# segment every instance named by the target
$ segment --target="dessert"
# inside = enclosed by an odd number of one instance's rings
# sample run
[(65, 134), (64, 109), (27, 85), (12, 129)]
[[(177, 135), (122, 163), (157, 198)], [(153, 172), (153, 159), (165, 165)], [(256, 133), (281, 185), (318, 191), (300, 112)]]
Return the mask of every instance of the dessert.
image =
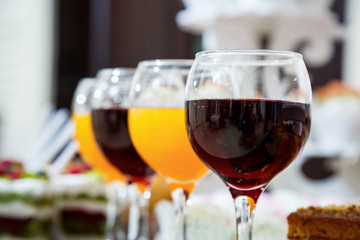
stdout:
[(57, 227), (60, 232), (59, 234), (64, 236), (65, 239), (94, 238), (103, 239), (105, 232), (106, 221), (107, 201), (105, 188), (104, 184), (92, 180), (88, 177), (83, 175), (65, 175), (52, 180), (52, 185), (56, 192), (57, 225)]
[(73, 239), (104, 239), (105, 233), (107, 214), (107, 203), (106, 188), (100, 176), (97, 175), (80, 157), (76, 156), (65, 169), (62, 175), (54, 176), (51, 180), (51, 185), (55, 192), (56, 200), (55, 206), (57, 214), (56, 225), (59, 232), (57, 234), (68, 240)]
[(328, 240), (351, 240), (360, 239), (360, 205), (355, 205), (337, 206), (331, 205), (333, 206), (321, 207), (315, 207), (301, 208), (289, 215), (287, 219), (288, 221), (288, 239), (307, 240), (321, 240), (319, 239)]
[(8, 240), (13, 239), (48, 239), (50, 232), (51, 221), (53, 213), (53, 206), (54, 198), (46, 178), (32, 175), (26, 173), (21, 164), (13, 161), (5, 160), (0, 160), (0, 239), (4, 239)]

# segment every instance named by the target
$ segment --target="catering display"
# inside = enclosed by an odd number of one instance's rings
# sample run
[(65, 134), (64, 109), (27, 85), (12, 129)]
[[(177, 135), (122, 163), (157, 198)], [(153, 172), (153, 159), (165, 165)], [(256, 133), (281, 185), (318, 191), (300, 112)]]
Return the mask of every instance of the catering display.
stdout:
[(107, 206), (108, 198), (106, 186), (101, 175), (96, 172), (79, 157), (75, 156), (68, 163), (60, 175), (49, 177), (44, 173), (40, 174), (33, 174), (26, 171), (20, 162), (5, 160), (0, 160), (0, 239), (8, 240), (29, 239), (39, 240), (58, 239), (83, 239), (84, 237), (88, 239), (104, 239), (107, 221)]
[(55, 197), (51, 187), (47, 178), (43, 176), (36, 176), (25, 171), (21, 163), (10, 160), (0, 160), (0, 239), (11, 239), (15, 238), (26, 239), (47, 239), (50, 233), (50, 229), (53, 213), (54, 215), (54, 205)]
[[(302, 151), (309, 137), (310, 146), (303, 156), (309, 158), (309, 151), (329, 149), (327, 153), (353, 160), (350, 166), (357, 166), (356, 144), (360, 142), (357, 132), (360, 116), (355, 110), (360, 104), (360, 94), (336, 81), (317, 89), (313, 103), (309, 79), (301, 55), (290, 52), (265, 51), (219, 50), (199, 53), (195, 61), (170, 59), (141, 61), (134, 75), (134, 69), (115, 68), (100, 70), (96, 78), (81, 79), (73, 98), (72, 112), (61, 110), (52, 113), (41, 134), (35, 142), (33, 151), (23, 161), (0, 159), (0, 240), (93, 240), (108, 239), (175, 240), (222, 239), (303, 240), (307, 239), (354, 240), (360, 236), (360, 209), (356, 193), (347, 196), (344, 191), (318, 191), (319, 186), (306, 187), (300, 180), (294, 190), (284, 186), (298, 179), (293, 173), (305, 159), (297, 160), (293, 167), (274, 182), (273, 188), (265, 190), (274, 177), (287, 168)], [(344, 128), (330, 127), (340, 119), (348, 125)], [(340, 115), (331, 110), (337, 107), (351, 110)], [(317, 128), (310, 137), (310, 126), (313, 119)], [(343, 161), (337, 179), (345, 172)], [(325, 114), (329, 120), (322, 122), (320, 114)], [(321, 173), (317, 165), (311, 172)], [(253, 228), (255, 207), (257, 206), (255, 223)], [(313, 189), (318, 195), (310, 194)]]
[(105, 185), (102, 177), (92, 170), (90, 166), (85, 163), (80, 157), (75, 157), (66, 168), (62, 174), (51, 179), (51, 185), (56, 199), (54, 207), (55, 208), (54, 223), (57, 236), (67, 240), (86, 239), (103, 239), (106, 234), (107, 220), (107, 209), (108, 199)]

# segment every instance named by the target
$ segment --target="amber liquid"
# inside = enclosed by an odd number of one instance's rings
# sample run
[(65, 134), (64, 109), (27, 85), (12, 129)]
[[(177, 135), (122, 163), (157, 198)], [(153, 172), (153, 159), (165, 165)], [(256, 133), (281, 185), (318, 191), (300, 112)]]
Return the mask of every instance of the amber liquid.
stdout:
[(199, 159), (192, 148), (187, 135), (185, 117), (185, 109), (149, 108), (131, 108), (129, 111), (129, 129), (132, 141), (136, 149), (143, 158), (152, 168), (163, 176), (168, 179), (171, 190), (181, 186), (186, 192), (191, 193), (194, 188), (196, 182), (202, 178), (208, 171), (207, 167)]

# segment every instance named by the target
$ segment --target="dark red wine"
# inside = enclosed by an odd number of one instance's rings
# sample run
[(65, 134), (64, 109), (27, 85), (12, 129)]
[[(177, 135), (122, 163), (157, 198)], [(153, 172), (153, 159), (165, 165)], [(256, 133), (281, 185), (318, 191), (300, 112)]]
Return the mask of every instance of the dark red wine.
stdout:
[(51, 225), (49, 220), (39, 220), (32, 217), (12, 217), (0, 216), (0, 234), (3, 238), (1, 239), (14, 239), (10, 237), (6, 238), (7, 235), (12, 235), (20, 238), (21, 239), (26, 238), (32, 239), (41, 236), (45, 236), (49, 234), (49, 230)]
[(115, 108), (117, 109), (98, 109), (92, 111), (92, 123), (96, 141), (99, 147), (107, 159), (123, 173), (129, 178), (130, 182), (138, 182), (149, 183), (149, 177), (155, 173), (141, 158), (136, 151), (131, 141), (128, 129), (128, 109)]
[(230, 187), (241, 190), (247, 190), (263, 187), (277, 174), (289, 165), (299, 154), (308, 138), (310, 129), (310, 105), (286, 101), (262, 100), (222, 100), (212, 99), (210, 100), (194, 100), (186, 102), (187, 123), (190, 140), (195, 151), (203, 162), (226, 182)]
[(70, 235), (87, 235), (92, 236), (90, 235), (104, 236), (105, 232), (106, 222), (106, 215), (100, 211), (96, 211), (88, 212), (82, 209), (74, 208), (67, 208), (61, 210), (59, 216), (61, 223), (61, 227), (63, 232)]

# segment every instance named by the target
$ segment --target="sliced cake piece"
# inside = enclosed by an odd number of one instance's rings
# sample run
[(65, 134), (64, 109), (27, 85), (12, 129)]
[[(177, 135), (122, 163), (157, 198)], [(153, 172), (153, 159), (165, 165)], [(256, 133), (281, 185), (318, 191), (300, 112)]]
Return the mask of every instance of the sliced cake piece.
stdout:
[(316, 207), (301, 208), (288, 216), (288, 239), (305, 240), (318, 240), (322, 239), (331, 240), (351, 240), (360, 239), (360, 205), (347, 205), (345, 206), (338, 206)]
[(52, 179), (52, 185), (56, 192), (57, 225), (60, 234), (67, 240), (76, 239), (104, 239), (105, 235), (107, 216), (107, 204), (106, 189), (104, 183), (100, 181), (97, 181), (85, 174), (69, 174), (67, 175), (63, 175), (55, 179)]
[(53, 207), (54, 197), (47, 179), (43, 177), (35, 176), (29, 174), (25, 172), (21, 164), (13, 161), (5, 160), (0, 160), (0, 239), (4, 239), (8, 240), (13, 239), (48, 239), (50, 235), (50, 230), (53, 213)]

